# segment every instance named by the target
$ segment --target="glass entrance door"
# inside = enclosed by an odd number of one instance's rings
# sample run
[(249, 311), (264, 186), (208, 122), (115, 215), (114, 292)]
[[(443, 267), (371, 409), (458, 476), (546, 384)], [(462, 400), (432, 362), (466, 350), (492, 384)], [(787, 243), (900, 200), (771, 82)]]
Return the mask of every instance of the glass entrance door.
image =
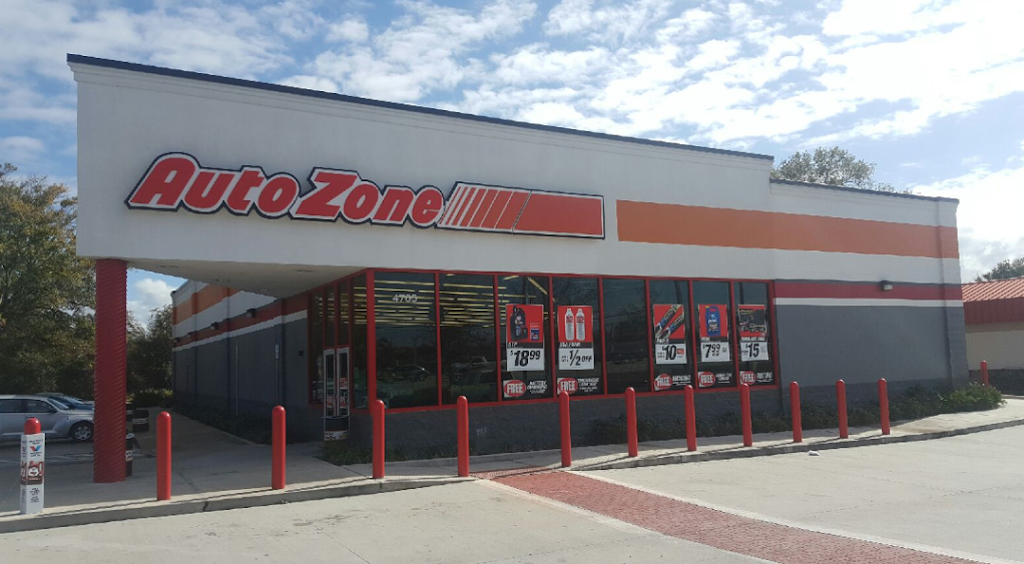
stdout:
[(347, 438), (349, 425), (349, 349), (345, 347), (324, 351), (324, 403), (324, 441), (339, 440)]

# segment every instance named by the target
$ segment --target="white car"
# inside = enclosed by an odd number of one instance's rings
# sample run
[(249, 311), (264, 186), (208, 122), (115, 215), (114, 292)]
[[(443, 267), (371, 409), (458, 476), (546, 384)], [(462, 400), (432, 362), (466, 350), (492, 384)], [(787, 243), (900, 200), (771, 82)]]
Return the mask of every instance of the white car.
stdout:
[(33, 417), (39, 420), (42, 432), (49, 437), (68, 438), (78, 441), (92, 441), (94, 428), (93, 411), (73, 409), (61, 402), (52, 398), (30, 395), (0, 395), (0, 439), (5, 440), (19, 439), (22, 434), (26, 420)]

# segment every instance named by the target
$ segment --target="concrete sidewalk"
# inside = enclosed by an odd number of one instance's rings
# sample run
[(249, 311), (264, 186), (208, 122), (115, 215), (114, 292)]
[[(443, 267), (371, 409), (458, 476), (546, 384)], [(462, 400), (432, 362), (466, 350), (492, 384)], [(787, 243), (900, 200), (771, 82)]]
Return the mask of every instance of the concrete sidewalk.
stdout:
[[(287, 490), (270, 491), (271, 447), (251, 444), (176, 414), (174, 418), (173, 500), (166, 502), (155, 502), (155, 459), (144, 455), (135, 460), (134, 476), (119, 484), (92, 484), (92, 464), (65, 464), (46, 469), (46, 512), (33, 516), (18, 516), (18, 470), (4, 467), (0, 489), (0, 533), (148, 517), (221, 510), (407, 489), (457, 482), (455, 458), (387, 463), (385, 480), (372, 480), (370, 464), (336, 466), (317, 459), (319, 443), (288, 446)], [(602, 470), (739, 458), (933, 439), (1024, 424), (1024, 399), (1008, 398), (1004, 407), (989, 411), (943, 415), (892, 425), (892, 434), (883, 438), (877, 428), (850, 428), (850, 439), (839, 439), (837, 430), (804, 431), (804, 443), (794, 445), (790, 433), (755, 434), (753, 447), (744, 448), (740, 436), (699, 438), (697, 452), (687, 452), (685, 439), (642, 443), (638, 458), (627, 458), (625, 444), (573, 448), (573, 470)], [(560, 450), (551, 450), (471, 457), (471, 472), (478, 478), (560, 468)], [(144, 452), (155, 447), (152, 432), (139, 437)]]
[(454, 476), (439, 477), (435, 473), (381, 482), (347, 468), (334, 465), (317, 459), (322, 443), (289, 444), (286, 473), (288, 486), (285, 490), (270, 490), (272, 456), (270, 446), (253, 444), (177, 414), (173, 414), (172, 501), (156, 502), (155, 424), (150, 432), (139, 434), (132, 476), (120, 483), (98, 484), (92, 482), (92, 456), (82, 457), (79, 463), (46, 464), (45, 511), (39, 515), (23, 516), (19, 514), (19, 468), (15, 465), (0, 466), (0, 533), (147, 517), (201, 512), (398, 490), (439, 484), (457, 480)]

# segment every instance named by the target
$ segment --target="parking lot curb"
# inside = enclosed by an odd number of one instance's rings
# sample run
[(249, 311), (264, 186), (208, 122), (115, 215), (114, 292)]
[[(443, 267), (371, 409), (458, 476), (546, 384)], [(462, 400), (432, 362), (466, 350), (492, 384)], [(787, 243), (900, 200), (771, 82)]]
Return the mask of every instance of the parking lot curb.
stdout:
[(304, 488), (301, 483), (284, 490), (261, 490), (249, 493), (219, 496), (215, 494), (198, 498), (164, 502), (148, 502), (136, 507), (114, 507), (103, 509), (61, 513), (59, 508), (55, 508), (53, 513), (44, 513), (31, 516), (14, 516), (0, 517), (0, 534), (12, 533), (101, 523), (257, 507), (288, 503), (383, 493), (443, 485), (471, 480), (473, 478), (446, 478), (386, 479), (324, 487), (320, 486)]
[(743, 448), (734, 450), (705, 452), (686, 452), (656, 456), (620, 460), (577, 466), (572, 469), (579, 471), (589, 471), (636, 468), (675, 464), (747, 458), (816, 451), (851, 448), (887, 444), (892, 444), (932, 440), (1019, 426), (1024, 425), (1024, 419), (1019, 419), (950, 430), (893, 436), (878, 435), (848, 439), (832, 439), (826, 442), (808, 442), (758, 447)]

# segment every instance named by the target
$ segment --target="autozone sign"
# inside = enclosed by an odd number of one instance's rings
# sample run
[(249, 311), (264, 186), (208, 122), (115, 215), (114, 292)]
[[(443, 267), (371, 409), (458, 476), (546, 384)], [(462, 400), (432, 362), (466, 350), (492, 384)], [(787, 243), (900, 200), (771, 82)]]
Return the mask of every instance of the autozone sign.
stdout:
[(182, 209), (201, 214), (213, 214), (223, 209), (235, 215), (246, 216), (255, 213), (267, 219), (284, 218), (333, 222), (340, 218), (347, 223), (401, 226), (410, 223), (417, 227), (470, 231), (593, 238), (604, 238), (603, 196), (561, 193), (460, 182), (456, 182), (447, 197), (436, 186), (426, 185), (416, 190), (406, 186), (387, 185), (382, 188), (351, 170), (316, 167), (308, 175), (309, 190), (303, 192), (301, 183), (294, 175), (282, 172), (269, 175), (260, 166), (243, 166), (234, 170), (205, 167), (188, 153), (174, 152), (156, 157), (124, 203), (131, 209), (174, 211)]

